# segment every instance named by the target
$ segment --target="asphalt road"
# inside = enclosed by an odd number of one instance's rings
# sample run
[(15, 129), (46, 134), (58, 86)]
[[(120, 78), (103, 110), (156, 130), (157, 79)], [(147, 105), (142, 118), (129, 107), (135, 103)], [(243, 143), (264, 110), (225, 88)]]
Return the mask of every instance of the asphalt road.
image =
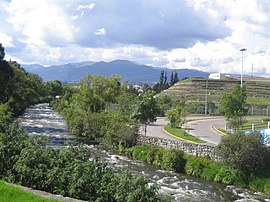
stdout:
[(218, 128), (225, 128), (225, 122), (224, 118), (210, 118), (212, 119), (194, 120), (196, 121), (187, 122), (184, 127), (189, 134), (194, 136), (200, 139), (205, 141), (210, 144), (214, 145), (218, 145), (223, 135), (222, 135), (213, 129), (213, 125)]
[[(184, 127), (188, 133), (201, 139), (206, 141), (209, 144), (213, 145), (217, 145), (220, 141), (222, 137), (222, 135), (215, 131), (212, 127), (214, 125), (219, 128), (224, 128), (225, 126), (225, 122), (224, 118), (208, 117), (207, 118), (203, 117), (187, 117), (188, 120), (192, 119), (194, 121), (187, 122), (184, 126)], [(164, 119), (159, 119), (154, 123), (153, 123), (147, 127), (147, 136), (157, 137), (166, 139), (177, 140), (179, 140), (169, 135), (163, 131), (163, 127), (168, 123), (168, 121)]]

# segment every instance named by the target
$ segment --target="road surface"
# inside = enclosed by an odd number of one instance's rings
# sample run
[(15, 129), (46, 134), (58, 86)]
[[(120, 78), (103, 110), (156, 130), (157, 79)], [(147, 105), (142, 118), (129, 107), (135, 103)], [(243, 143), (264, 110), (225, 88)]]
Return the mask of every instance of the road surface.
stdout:
[[(212, 145), (218, 145), (222, 137), (222, 135), (215, 131), (212, 127), (214, 125), (218, 128), (224, 128), (225, 126), (225, 122), (224, 118), (194, 117), (188, 117), (187, 120), (193, 119), (192, 120), (194, 121), (187, 122), (184, 126), (184, 127), (188, 133), (201, 139)], [(166, 139), (175, 140), (179, 140), (169, 135), (163, 131), (163, 127), (169, 122), (165, 119), (158, 119), (155, 123), (151, 123), (153, 124), (147, 126), (147, 136), (157, 137)]]

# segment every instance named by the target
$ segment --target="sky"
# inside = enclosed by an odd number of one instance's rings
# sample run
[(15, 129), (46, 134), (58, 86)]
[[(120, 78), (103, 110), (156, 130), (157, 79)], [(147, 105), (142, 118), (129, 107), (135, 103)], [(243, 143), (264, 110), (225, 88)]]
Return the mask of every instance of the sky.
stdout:
[[(118, 59), (129, 60), (141, 64), (151, 65), (157, 67), (196, 69), (209, 72), (241, 73), (243, 60), (243, 74), (270, 77), (270, 4), (268, 0), (129, 0), (44, 0), (0, 0), (0, 42), (5, 48), (6, 60), (15, 60), (20, 63), (29, 64), (55, 65), (87, 61), (110, 61)], [(241, 53), (242, 47), (248, 50)]]

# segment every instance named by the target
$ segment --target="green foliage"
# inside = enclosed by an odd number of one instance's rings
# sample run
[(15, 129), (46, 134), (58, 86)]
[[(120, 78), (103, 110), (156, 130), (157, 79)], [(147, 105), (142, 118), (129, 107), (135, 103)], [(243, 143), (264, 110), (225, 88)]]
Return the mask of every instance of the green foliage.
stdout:
[(203, 169), (205, 168), (209, 161), (207, 160), (209, 159), (201, 158), (194, 158), (196, 157), (192, 158), (192, 157), (188, 159), (185, 167), (185, 172), (189, 175), (197, 177), (201, 177), (203, 173)]
[(20, 202), (24, 201), (31, 202), (56, 202), (59, 200), (47, 199), (42, 197), (34, 194), (27, 191), (25, 191), (18, 187), (11, 185), (7, 184), (3, 181), (0, 181), (0, 201), (3, 202)]
[(239, 182), (243, 180), (240, 178), (240, 174), (238, 170), (230, 168), (231, 167), (222, 167), (215, 176), (214, 181), (219, 182), (221, 182), (225, 184), (231, 184), (229, 185), (236, 184), (243, 184), (243, 182), (239, 183)]
[(154, 100), (153, 92), (151, 91), (147, 91), (142, 97), (137, 106), (133, 115), (134, 118), (141, 123), (145, 124), (145, 135), (146, 133), (146, 128), (149, 123), (156, 121), (156, 117), (158, 113), (158, 108), (155, 98)]
[(79, 105), (82, 109), (88, 113), (93, 112), (99, 112), (105, 108), (105, 104), (115, 102), (116, 96), (119, 95), (120, 89), (120, 78), (116, 76), (110, 77), (112, 78), (102, 76), (98, 76), (94, 77), (90, 75), (86, 75), (85, 77), (80, 80), (78, 88), (79, 88), (78, 93), (74, 95), (74, 99)]
[(8, 180), (14, 182), (37, 189), (53, 193), (89, 201), (162, 201), (157, 195), (157, 186), (148, 187), (148, 181), (142, 177), (134, 175), (128, 172), (116, 172), (112, 169), (101, 159), (96, 158), (90, 162), (89, 159), (91, 152), (88, 148), (81, 145), (69, 145), (58, 149), (54, 149), (46, 146), (46, 142), (43, 140), (29, 138), (26, 134), (21, 132), (16, 123), (10, 123), (10, 117), (1, 117), (0, 126), (0, 156), (1, 164), (0, 171), (2, 176)]
[(9, 115), (0, 115), (0, 168), (0, 178), (8, 173), (12, 172), (14, 164), (18, 159), (20, 155), (22, 149), (25, 148), (28, 140), (28, 137), (26, 133), (20, 129), (18, 125), (14, 122), (13, 123), (13, 118)]
[(270, 178), (255, 178), (249, 183), (249, 187), (254, 190), (256, 191), (263, 192), (269, 195), (270, 195)]
[(180, 105), (179, 105), (171, 109), (166, 112), (166, 117), (169, 119), (170, 123), (170, 124), (173, 128), (180, 127), (186, 122), (187, 111), (185, 110), (185, 106), (186, 105), (182, 104)]
[(22, 114), (26, 108), (41, 101), (45, 101), (47, 96), (48, 95), (44, 84), (41, 78), (36, 75), (27, 72), (16, 62), (12, 61), (6, 62), (8, 61), (3, 60), (5, 54), (4, 49), (0, 43), (0, 104), (5, 104), (8, 111), (12, 112), (14, 116), (18, 116)]
[(167, 150), (161, 147), (153, 146), (154, 145), (149, 145), (143, 144), (145, 145), (138, 145), (131, 148), (130, 149), (131, 153), (131, 157), (135, 158), (135, 159), (147, 162), (151, 164), (156, 165), (166, 170), (171, 170), (175, 172), (184, 172), (185, 162), (185, 160), (183, 156), (183, 152), (179, 150), (171, 149), (173, 150)]
[(254, 173), (254, 174), (259, 173), (266, 169), (266, 165), (265, 163), (268, 156), (269, 159), (269, 151), (265, 146), (261, 144), (261, 138), (259, 134), (246, 135), (242, 134), (233, 134), (223, 138), (217, 148), (218, 154), (223, 160), (228, 165), (243, 172), (248, 176)]
[(2, 47), (2, 43), (0, 43), (0, 62), (4, 59), (5, 55), (5, 50), (3, 46)]
[(242, 126), (245, 121), (244, 117), (245, 117), (248, 111), (247, 107), (247, 103), (246, 98), (247, 100), (246, 88), (241, 86), (237, 85), (230, 94), (224, 94), (220, 102), (221, 106), (221, 112), (223, 112), (227, 120), (228, 124), (228, 126), (234, 129), (235, 130), (239, 130), (240, 126)]
[(157, 103), (158, 109), (159, 107), (159, 112), (158, 116), (165, 116), (167, 110), (169, 109), (176, 104), (176, 101), (174, 100), (170, 97), (165, 94), (160, 94), (155, 97)]

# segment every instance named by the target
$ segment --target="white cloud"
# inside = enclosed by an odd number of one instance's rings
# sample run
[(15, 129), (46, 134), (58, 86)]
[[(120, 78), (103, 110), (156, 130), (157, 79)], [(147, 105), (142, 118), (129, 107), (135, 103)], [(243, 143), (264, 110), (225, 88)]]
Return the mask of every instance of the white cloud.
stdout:
[(2, 26), (0, 33), (0, 42), (6, 47), (6, 55), (15, 58), (19, 61), (30, 63), (35, 62), (48, 65), (89, 60), (99, 61), (101, 60), (128, 59), (139, 63), (172, 68), (192, 68), (214, 72), (218, 71), (222, 72), (237, 73), (241, 72), (241, 55), (240, 48), (247, 48), (244, 59), (245, 73), (249, 74), (252, 64), (257, 75), (270, 74), (269, 62), (270, 58), (270, 7), (269, 0), (188, 0), (178, 1), (170, 0), (164, 1), (144, 0), (132, 1), (108, 0), (104, 1), (94, 0), (61, 0), (57, 1), (51, 0), (13, 0), (9, 2), (0, 2), (0, 22)]
[(101, 36), (105, 36), (106, 34), (106, 29), (105, 28), (101, 28), (95, 31), (97, 32), (94, 32), (94, 35)]
[(6, 47), (14, 47), (14, 43), (13, 45), (12, 41), (13, 40), (12, 37), (7, 35), (8, 34), (2, 33), (0, 31), (0, 44), (1, 42), (3, 46)]
[(95, 4), (93, 3), (89, 4), (83, 5), (78, 5), (77, 10), (88, 9), (92, 10), (95, 6)]

